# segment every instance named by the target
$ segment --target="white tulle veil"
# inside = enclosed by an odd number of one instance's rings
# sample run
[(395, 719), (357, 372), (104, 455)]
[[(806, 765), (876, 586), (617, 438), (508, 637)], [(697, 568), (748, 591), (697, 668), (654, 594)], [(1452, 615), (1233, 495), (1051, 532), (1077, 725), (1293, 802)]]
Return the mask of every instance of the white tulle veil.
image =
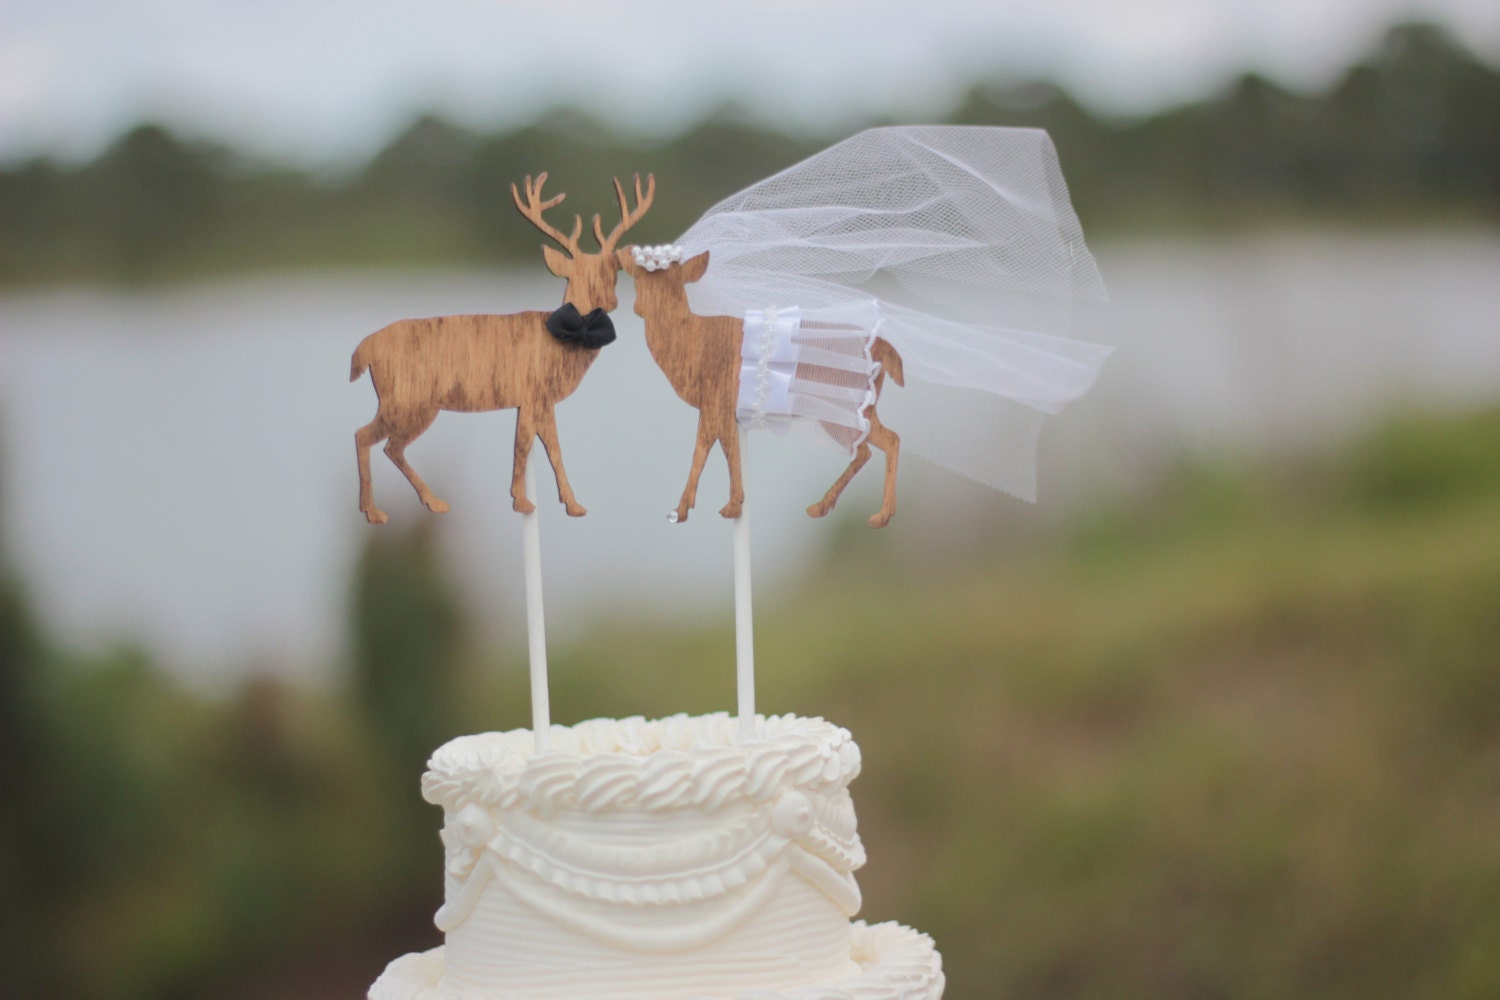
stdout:
[[(694, 313), (747, 315), (747, 342), (758, 335), (771, 351), (779, 316), (798, 315), (803, 328), (825, 331), (802, 349), (825, 350), (827, 366), (849, 349), (830, 333), (857, 326), (888, 341), (902, 357), (908, 385), (898, 390), (887, 384), (878, 411), (911, 450), (968, 477), (1025, 499), (1034, 499), (1037, 438), (1042, 421), (1090, 388), (1110, 348), (1065, 337), (1071, 301), (1105, 299), (1104, 287), (1071, 204), (1053, 145), (1043, 130), (908, 125), (864, 131), (716, 204), (678, 240), (687, 256), (711, 251), (707, 274), (688, 289)], [(817, 391), (802, 394), (791, 384), (795, 414), (830, 428)], [(856, 392), (858, 385), (829, 390)]]

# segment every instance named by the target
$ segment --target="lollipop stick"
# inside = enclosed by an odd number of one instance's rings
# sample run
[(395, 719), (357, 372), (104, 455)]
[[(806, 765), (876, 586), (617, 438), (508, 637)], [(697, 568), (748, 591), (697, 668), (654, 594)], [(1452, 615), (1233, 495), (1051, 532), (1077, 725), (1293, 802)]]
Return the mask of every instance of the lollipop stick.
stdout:
[[(532, 727), (536, 754), (546, 753), (550, 747), (550, 715), (540, 554), (539, 510), (522, 515), (524, 565), (530, 669), (530, 683), (532, 706)], [(527, 495), (535, 502), (537, 491), (533, 455), (528, 455), (525, 471), (525, 487)]]
[[(740, 738), (745, 741), (755, 736), (755, 698), (751, 571), (750, 529), (747, 504), (742, 504), (740, 516), (734, 520), (734, 579), (737, 668), (737, 694)], [(743, 468), (746, 449), (747, 433), (743, 430), (739, 430), (740, 461)]]

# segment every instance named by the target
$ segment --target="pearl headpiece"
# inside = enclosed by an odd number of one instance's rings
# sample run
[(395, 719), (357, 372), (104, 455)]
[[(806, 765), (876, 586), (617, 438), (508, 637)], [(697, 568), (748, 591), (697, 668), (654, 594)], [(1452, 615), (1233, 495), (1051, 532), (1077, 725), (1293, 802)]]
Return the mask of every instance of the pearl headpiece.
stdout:
[(683, 246), (673, 244), (652, 246), (632, 246), (632, 254), (637, 264), (649, 271), (664, 269), (672, 263), (680, 263), (684, 256)]

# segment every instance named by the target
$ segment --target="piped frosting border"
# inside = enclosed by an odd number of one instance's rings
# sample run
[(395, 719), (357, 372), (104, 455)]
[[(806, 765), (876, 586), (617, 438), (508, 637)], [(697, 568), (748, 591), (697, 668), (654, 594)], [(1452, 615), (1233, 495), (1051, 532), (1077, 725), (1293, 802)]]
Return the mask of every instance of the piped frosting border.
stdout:
[(685, 808), (715, 809), (733, 799), (758, 804), (771, 801), (792, 788), (826, 796), (844, 788), (860, 773), (860, 752), (849, 732), (822, 719), (786, 715), (757, 718), (757, 739), (739, 742), (737, 721), (726, 712), (700, 716), (678, 715), (662, 719), (598, 719), (550, 730), (552, 751), (538, 756), (530, 729), (462, 736), (435, 751), (422, 784), (424, 799), (455, 813), (471, 802), (502, 810), (519, 809), (544, 817), (561, 810), (661, 812)]

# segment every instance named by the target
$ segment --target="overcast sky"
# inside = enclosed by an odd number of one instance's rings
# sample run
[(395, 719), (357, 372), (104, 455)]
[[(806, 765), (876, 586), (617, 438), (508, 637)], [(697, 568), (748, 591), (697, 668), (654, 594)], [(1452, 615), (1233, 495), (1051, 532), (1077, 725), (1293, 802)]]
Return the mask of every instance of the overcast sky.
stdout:
[(420, 112), (432, 109), (475, 126), (495, 127), (533, 120), (561, 102), (586, 107), (625, 127), (664, 132), (725, 99), (737, 99), (765, 119), (794, 129), (858, 123), (875, 114), (912, 121), (944, 112), (969, 80), (1006, 73), (1055, 79), (1103, 111), (1130, 113), (1200, 96), (1248, 67), (1303, 88), (1324, 84), (1402, 17), (1425, 16), (1442, 22), (1490, 60), (1500, 59), (1500, 3), (1495, 0), (1048, 0), (1042, 2), (907, 0), (660, 0), (656, 2), (419, 0), (0, 0), (0, 162), (36, 155), (89, 156), (131, 124), (148, 119), (273, 156), (310, 164), (347, 162), (368, 153)]

